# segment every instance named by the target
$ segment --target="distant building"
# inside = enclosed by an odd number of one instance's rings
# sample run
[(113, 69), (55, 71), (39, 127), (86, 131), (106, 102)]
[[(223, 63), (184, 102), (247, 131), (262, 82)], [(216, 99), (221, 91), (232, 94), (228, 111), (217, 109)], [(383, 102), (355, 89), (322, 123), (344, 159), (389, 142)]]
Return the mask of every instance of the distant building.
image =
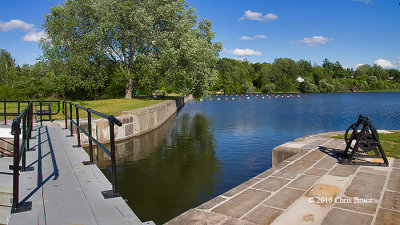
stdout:
[(389, 77), (388, 76), (387, 81), (392, 81), (396, 78), (394, 77)]
[(350, 87), (349, 90), (352, 92), (358, 92), (359, 90), (360, 89), (356, 86), (352, 86), (354, 87)]

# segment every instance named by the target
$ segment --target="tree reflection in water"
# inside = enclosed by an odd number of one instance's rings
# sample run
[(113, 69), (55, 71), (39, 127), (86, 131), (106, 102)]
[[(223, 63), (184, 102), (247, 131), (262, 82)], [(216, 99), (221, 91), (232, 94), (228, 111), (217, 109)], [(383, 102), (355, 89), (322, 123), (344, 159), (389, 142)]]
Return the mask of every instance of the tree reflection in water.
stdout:
[[(142, 221), (152, 220), (157, 224), (163, 223), (189, 209), (215, 196), (215, 185), (222, 176), (221, 163), (216, 156), (216, 141), (209, 129), (210, 121), (202, 114), (195, 114), (183, 113), (176, 118), (172, 118), (160, 128), (150, 133), (124, 142), (118, 143), (116, 149), (118, 166), (117, 167), (117, 183), (119, 193), (127, 200), (129, 205)], [(97, 157), (99, 166), (109, 179), (110, 177), (110, 162), (107, 155), (99, 151)]]

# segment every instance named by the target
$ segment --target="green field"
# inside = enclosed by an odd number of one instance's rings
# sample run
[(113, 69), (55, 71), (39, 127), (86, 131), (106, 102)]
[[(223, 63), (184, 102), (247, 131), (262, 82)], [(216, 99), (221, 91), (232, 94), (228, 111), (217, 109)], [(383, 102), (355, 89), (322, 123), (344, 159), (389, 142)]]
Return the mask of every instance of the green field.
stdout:
[[(384, 133), (379, 134), (379, 139), (383, 149), (387, 157), (391, 157), (395, 158), (400, 159), (400, 133), (399, 131), (388, 134)], [(332, 138), (340, 139), (344, 139), (343, 135), (333, 136)]]

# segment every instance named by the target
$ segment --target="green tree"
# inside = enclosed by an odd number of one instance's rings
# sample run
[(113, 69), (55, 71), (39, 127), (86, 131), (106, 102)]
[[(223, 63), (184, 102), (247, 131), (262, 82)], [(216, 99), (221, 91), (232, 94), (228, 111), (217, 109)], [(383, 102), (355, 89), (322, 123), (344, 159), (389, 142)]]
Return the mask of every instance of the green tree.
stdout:
[(220, 49), (220, 44), (211, 42), (214, 35), (211, 31), (211, 21), (204, 20), (197, 24), (197, 17), (193, 8), (189, 8), (186, 0), (175, 0), (167, 1), (163, 0), (141, 1), (119, 0), (67, 0), (64, 4), (52, 8), (51, 13), (47, 15), (44, 27), (49, 35), (50, 41), (42, 42), (45, 58), (52, 61), (62, 71), (67, 71), (66, 76), (72, 76), (76, 81), (83, 81), (82, 88), (102, 89), (107, 78), (108, 62), (116, 66), (125, 79), (125, 98), (132, 98), (133, 90), (143, 90), (147, 92), (153, 88), (164, 87), (172, 85), (174, 90), (178, 90), (186, 94), (193, 93), (195, 97), (199, 97), (206, 92), (216, 75), (214, 68)]
[(107, 50), (105, 46), (101, 44), (101, 38), (97, 29), (101, 16), (99, 13), (94, 0), (87, 1), (85, 0), (67, 0), (63, 5), (59, 5), (51, 8), (50, 14), (45, 15), (45, 21), (43, 26), (49, 36), (49, 40), (41, 40), (40, 44), (43, 50), (43, 56), (44, 60), (48, 61), (57, 74), (63, 77), (60, 84), (68, 92), (76, 94), (78, 90), (89, 94), (81, 97), (98, 98), (100, 89), (104, 88), (107, 78), (105, 65), (106, 59), (104, 54)]
[(310, 78), (305, 78), (303, 82), (300, 85), (299, 90), (303, 93), (319, 93), (319, 89), (318, 88), (313, 82)]
[(7, 87), (8, 86), (13, 86), (14, 81), (16, 73), (16, 68), (15, 59), (13, 59), (10, 53), (4, 49), (0, 49), (0, 79), (3, 85)]

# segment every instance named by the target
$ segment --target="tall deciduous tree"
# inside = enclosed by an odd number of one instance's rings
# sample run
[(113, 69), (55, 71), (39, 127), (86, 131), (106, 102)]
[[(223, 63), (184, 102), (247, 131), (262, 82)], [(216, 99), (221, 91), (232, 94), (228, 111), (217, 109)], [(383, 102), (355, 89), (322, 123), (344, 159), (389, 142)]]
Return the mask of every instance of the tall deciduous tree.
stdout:
[[(197, 17), (194, 9), (188, 7), (188, 3), (184, 0), (149, 0), (145, 1), (133, 0), (67, 0), (65, 4), (52, 8), (51, 13), (46, 16), (45, 28), (51, 41), (44, 44), (45, 56), (58, 62), (68, 62), (69, 68), (79, 68), (89, 74), (104, 67), (103, 59), (113, 63), (125, 77), (125, 98), (132, 98), (133, 90), (165, 87), (172, 84), (172, 89), (186, 94), (191, 93), (196, 97), (202, 96), (209, 87), (216, 74), (214, 68), (221, 46), (212, 42), (211, 22), (204, 20), (197, 25)], [(98, 78), (102, 78), (101, 74)]]
[(10, 53), (4, 49), (0, 49), (0, 79), (2, 83), (5, 86), (12, 84), (15, 77), (15, 69), (16, 71), (15, 59), (12, 58)]

